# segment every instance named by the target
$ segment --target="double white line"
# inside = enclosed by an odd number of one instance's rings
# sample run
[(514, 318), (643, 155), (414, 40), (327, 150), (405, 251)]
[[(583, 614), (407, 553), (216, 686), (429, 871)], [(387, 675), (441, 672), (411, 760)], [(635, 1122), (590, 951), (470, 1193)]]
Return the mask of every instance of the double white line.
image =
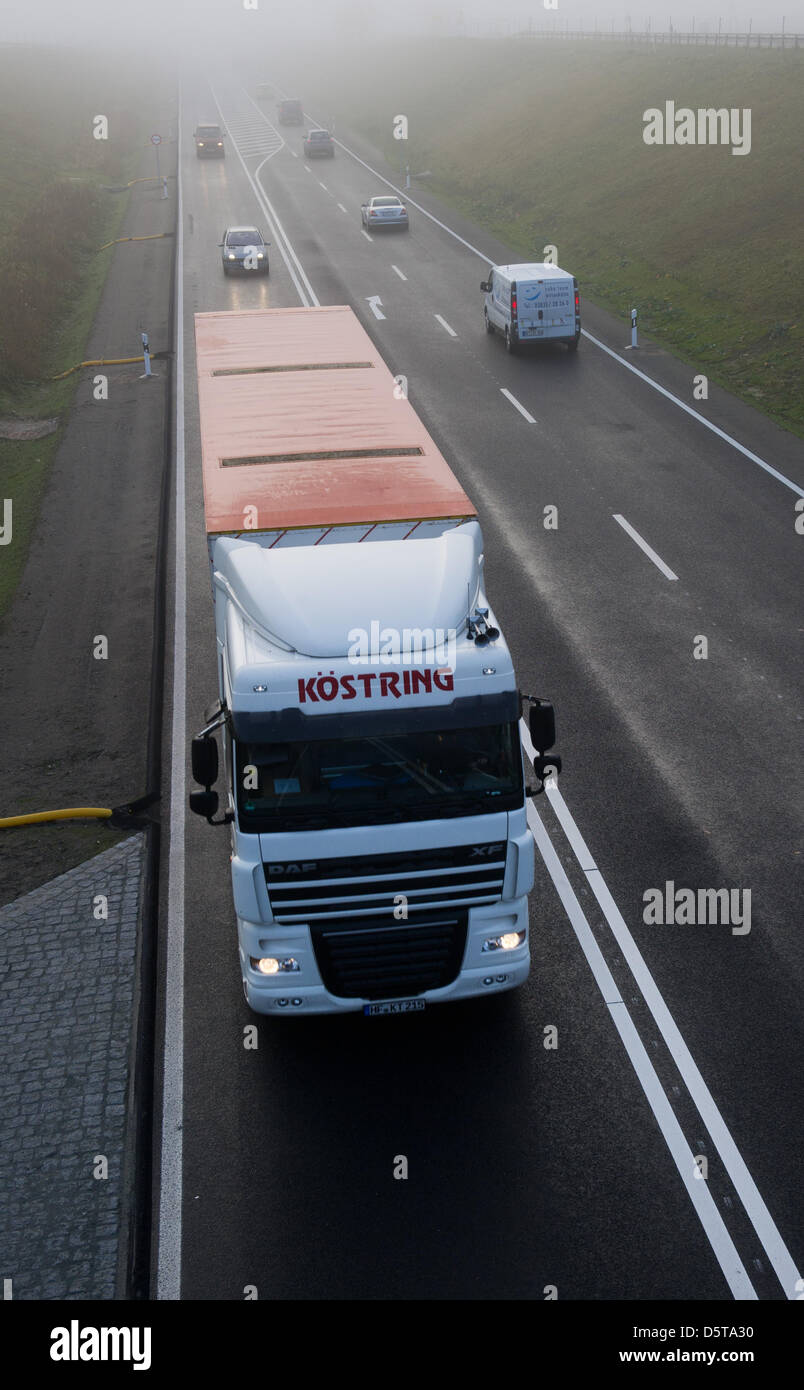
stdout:
[[(797, 1268), (769, 1212), (717, 1106), (555, 782), (549, 778), (545, 792), (553, 810), (666, 1045), (788, 1299), (796, 1299), (803, 1285)], [(681, 1129), (679, 1123), (596, 940), (584, 912), (533, 803), (528, 802), (528, 821), (543, 859), (690, 1198), (735, 1299), (757, 1299), (757, 1295)], [(527, 727), (522, 720), (520, 730), (525, 753), (532, 758), (534, 751)]]

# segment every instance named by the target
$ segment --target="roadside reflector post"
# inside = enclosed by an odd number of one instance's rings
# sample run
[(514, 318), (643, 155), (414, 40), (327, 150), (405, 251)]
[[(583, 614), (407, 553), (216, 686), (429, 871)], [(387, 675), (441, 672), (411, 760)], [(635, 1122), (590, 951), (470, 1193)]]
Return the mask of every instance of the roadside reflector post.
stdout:
[(637, 308), (631, 308), (631, 338), (630, 349), (638, 349), (637, 311)]
[(145, 370), (140, 379), (150, 378), (154, 376), (151, 369), (150, 359), (149, 338), (147, 333), (142, 332), (141, 337)]
[(159, 149), (162, 139), (161, 134), (155, 133), (151, 135), (150, 139), (155, 151), (156, 161), (156, 173), (157, 181), (162, 181), (162, 199), (168, 198), (167, 185), (167, 178), (162, 175), (160, 168)]

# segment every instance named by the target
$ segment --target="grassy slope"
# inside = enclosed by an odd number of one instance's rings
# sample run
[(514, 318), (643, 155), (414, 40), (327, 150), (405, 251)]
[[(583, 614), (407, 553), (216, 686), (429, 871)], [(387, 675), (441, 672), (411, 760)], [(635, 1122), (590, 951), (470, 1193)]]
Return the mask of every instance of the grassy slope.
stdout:
[[(8, 248), (48, 187), (63, 179), (78, 179), (89, 188), (123, 183), (136, 174), (145, 140), (146, 103), (114, 75), (110, 63), (47, 49), (0, 49), (0, 122), (5, 134), (0, 146), (0, 263), (7, 262)], [(0, 415), (30, 418), (65, 417), (74, 397), (78, 376), (57, 383), (45, 379), (82, 360), (109, 266), (111, 252), (80, 257), (73, 284), (54, 299), (46, 322), (37, 318), (26, 327), (29, 333), (49, 343), (40, 380), (0, 379)], [(20, 577), (48, 474), (62, 431), (38, 441), (0, 441), (0, 485), (3, 497), (13, 498), (13, 542), (0, 551), (0, 615), (8, 609)], [(97, 246), (117, 235), (130, 194), (102, 195), (99, 207), (88, 214), (88, 231)], [(100, 112), (110, 118), (110, 141), (103, 142), (92, 139), (92, 117)], [(0, 277), (0, 325), (3, 320), (2, 281)]]
[[(346, 57), (337, 67), (322, 56), (296, 64), (297, 84), (314, 111), (362, 130), (398, 166), (432, 170), (431, 187), (478, 223), (507, 241), (522, 258), (541, 259), (545, 245), (556, 244), (560, 263), (577, 274), (584, 294), (627, 319), (632, 303), (640, 308), (640, 326), (708, 375), (798, 433), (804, 434), (802, 343), (804, 339), (804, 207), (799, 133), (804, 126), (804, 55), (791, 52), (690, 50), (530, 41), (424, 40)], [(669, 99), (686, 106), (752, 108), (752, 153), (734, 157), (727, 146), (653, 147), (644, 145), (642, 112)], [(409, 118), (409, 140), (405, 143), (392, 139), (392, 120), (400, 112)]]

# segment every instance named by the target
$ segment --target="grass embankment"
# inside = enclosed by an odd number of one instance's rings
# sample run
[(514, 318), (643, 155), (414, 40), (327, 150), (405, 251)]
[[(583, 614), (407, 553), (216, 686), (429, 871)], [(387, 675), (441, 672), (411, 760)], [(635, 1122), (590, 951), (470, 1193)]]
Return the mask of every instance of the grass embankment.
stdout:
[[(0, 48), (0, 264), (0, 417), (63, 420), (76, 392), (78, 374), (57, 382), (49, 379), (84, 359), (85, 349), (111, 259), (111, 249), (98, 254), (98, 247), (118, 235), (130, 194), (103, 192), (102, 185), (119, 186), (136, 176), (148, 136), (145, 127), (147, 104), (133, 77), (122, 79), (104, 59), (56, 49)], [(0, 615), (9, 607), (21, 573), (49, 471), (62, 431), (38, 440), (0, 440), (0, 485), (3, 497), (13, 500), (13, 542), (0, 550)], [(109, 118), (109, 140), (93, 138), (93, 118), (101, 113)], [(118, 343), (109, 343), (109, 356), (135, 353), (117, 354)]]
[[(432, 170), (427, 186), (505, 242), (523, 259), (542, 259), (545, 245), (556, 244), (560, 264), (577, 273), (584, 295), (621, 316), (625, 338), (631, 305), (639, 307), (641, 328), (713, 379), (798, 434), (804, 434), (804, 244), (800, 136), (804, 123), (804, 53), (672, 48), (550, 41), (457, 39), (411, 42), (345, 54), (334, 64), (323, 55), (291, 63), (292, 79), (312, 111), (362, 131), (398, 169)], [(647, 146), (643, 140), (643, 111), (672, 99), (679, 106), (752, 109), (752, 152), (735, 157), (728, 146)], [(407, 115), (410, 135), (406, 143), (392, 138), (393, 117)]]

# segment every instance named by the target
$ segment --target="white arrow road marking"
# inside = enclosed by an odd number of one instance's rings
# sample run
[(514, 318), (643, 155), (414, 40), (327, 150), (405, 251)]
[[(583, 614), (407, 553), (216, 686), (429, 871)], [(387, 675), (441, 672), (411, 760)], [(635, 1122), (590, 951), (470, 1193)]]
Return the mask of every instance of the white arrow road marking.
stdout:
[(370, 297), (366, 297), (370, 307), (374, 315), (377, 319), (381, 320), (386, 318), (380, 307), (382, 303), (380, 296), (376, 295)]
[(513, 395), (510, 391), (505, 388), (500, 388), (501, 392), (520, 413), (529, 423), (537, 423), (535, 419), (521, 404)]
[(631, 537), (635, 542), (669, 580), (676, 581), (678, 577), (628, 522), (622, 515), (614, 514), (614, 518)]

